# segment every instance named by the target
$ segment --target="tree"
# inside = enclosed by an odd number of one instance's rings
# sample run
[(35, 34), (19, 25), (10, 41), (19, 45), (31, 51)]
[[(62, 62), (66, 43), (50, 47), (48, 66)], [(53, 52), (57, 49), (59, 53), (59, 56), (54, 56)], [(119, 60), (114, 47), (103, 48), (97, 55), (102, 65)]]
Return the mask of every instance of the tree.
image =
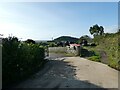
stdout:
[(103, 26), (100, 26), (99, 35), (103, 35), (104, 34), (104, 30)]
[(35, 44), (35, 41), (31, 39), (28, 39), (24, 42), (29, 43)]
[(86, 46), (88, 45), (88, 41), (87, 40), (83, 40), (83, 45)]
[(65, 44), (65, 46), (69, 46), (69, 41), (66, 41)]
[[(82, 44), (84, 42), (82, 41), (87, 41), (89, 43), (93, 42), (92, 41), (92, 38), (91, 37), (87, 35), (84, 35), (80, 37), (79, 43)], [(86, 43), (87, 42), (85, 42), (85, 43)]]
[(104, 30), (103, 26), (99, 26), (96, 24), (97, 25), (93, 25), (93, 27), (90, 27), (89, 32), (90, 30), (90, 34), (94, 36), (103, 35), (104, 34)]

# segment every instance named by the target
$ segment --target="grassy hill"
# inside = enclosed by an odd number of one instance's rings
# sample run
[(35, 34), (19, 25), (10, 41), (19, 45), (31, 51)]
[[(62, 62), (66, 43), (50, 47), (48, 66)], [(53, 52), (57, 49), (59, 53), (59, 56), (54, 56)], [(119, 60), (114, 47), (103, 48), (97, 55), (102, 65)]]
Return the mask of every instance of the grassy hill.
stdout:
[(118, 39), (120, 38), (120, 33), (115, 33), (117, 34), (108, 34), (104, 37), (102, 37), (97, 48), (98, 48), (104, 51), (105, 52), (106, 52), (107, 57), (108, 61), (108, 65), (112, 67), (120, 70), (120, 68), (118, 64), (119, 60), (119, 58), (120, 58), (118, 54), (119, 54), (119, 51), (118, 51), (120, 48), (119, 42), (120, 42)]
[(53, 40), (56, 42), (67, 41), (72, 42), (76, 42), (80, 39), (74, 37), (68, 36), (63, 36), (59, 37)]
[[(89, 47), (84, 47), (84, 49), (88, 50), (90, 52), (91, 51), (97, 53), (98, 56), (100, 56), (100, 61), (109, 65), (110, 67), (120, 70), (120, 59), (119, 61), (120, 55), (120, 51), (119, 53), (120, 47), (120, 33), (110, 33), (112, 34), (108, 33), (104, 36), (97, 37), (94, 39), (95, 41), (98, 45), (95, 47), (87, 46)], [(93, 56), (88, 57), (93, 60), (95, 60), (94, 54)]]

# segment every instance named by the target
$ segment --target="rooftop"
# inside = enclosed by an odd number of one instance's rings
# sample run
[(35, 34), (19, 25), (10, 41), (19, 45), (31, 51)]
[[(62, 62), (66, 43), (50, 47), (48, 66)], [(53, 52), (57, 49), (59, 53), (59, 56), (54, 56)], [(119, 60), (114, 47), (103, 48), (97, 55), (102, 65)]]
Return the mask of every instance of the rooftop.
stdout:
[(70, 46), (80, 46), (80, 44), (70, 44)]

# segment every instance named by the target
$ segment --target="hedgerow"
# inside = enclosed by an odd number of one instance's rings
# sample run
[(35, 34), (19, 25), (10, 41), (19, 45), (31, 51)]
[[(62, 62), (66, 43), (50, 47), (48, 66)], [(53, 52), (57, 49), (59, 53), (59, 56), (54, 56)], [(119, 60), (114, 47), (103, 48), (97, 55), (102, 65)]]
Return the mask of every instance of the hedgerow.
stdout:
[(23, 41), (23, 43), (19, 41), (16, 37), (7, 37), (9, 38), (4, 38), (2, 41), (2, 75), (3, 81), (2, 79), (3, 88), (7, 86), (13, 84), (11, 83), (16, 83), (22, 80), (31, 75), (38, 70), (43, 66), (45, 61), (44, 58), (45, 57), (44, 52), (44, 48), (37, 44), (32, 44), (24, 43)]

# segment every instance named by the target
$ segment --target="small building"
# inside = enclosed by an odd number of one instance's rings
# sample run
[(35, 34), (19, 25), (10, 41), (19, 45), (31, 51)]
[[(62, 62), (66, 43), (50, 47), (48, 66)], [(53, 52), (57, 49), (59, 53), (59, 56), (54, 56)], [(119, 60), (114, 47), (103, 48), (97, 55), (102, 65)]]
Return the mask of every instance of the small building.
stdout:
[(80, 54), (81, 49), (81, 45), (79, 44), (70, 44), (70, 46), (67, 46), (67, 52), (70, 53), (74, 54), (75, 56), (79, 56)]

